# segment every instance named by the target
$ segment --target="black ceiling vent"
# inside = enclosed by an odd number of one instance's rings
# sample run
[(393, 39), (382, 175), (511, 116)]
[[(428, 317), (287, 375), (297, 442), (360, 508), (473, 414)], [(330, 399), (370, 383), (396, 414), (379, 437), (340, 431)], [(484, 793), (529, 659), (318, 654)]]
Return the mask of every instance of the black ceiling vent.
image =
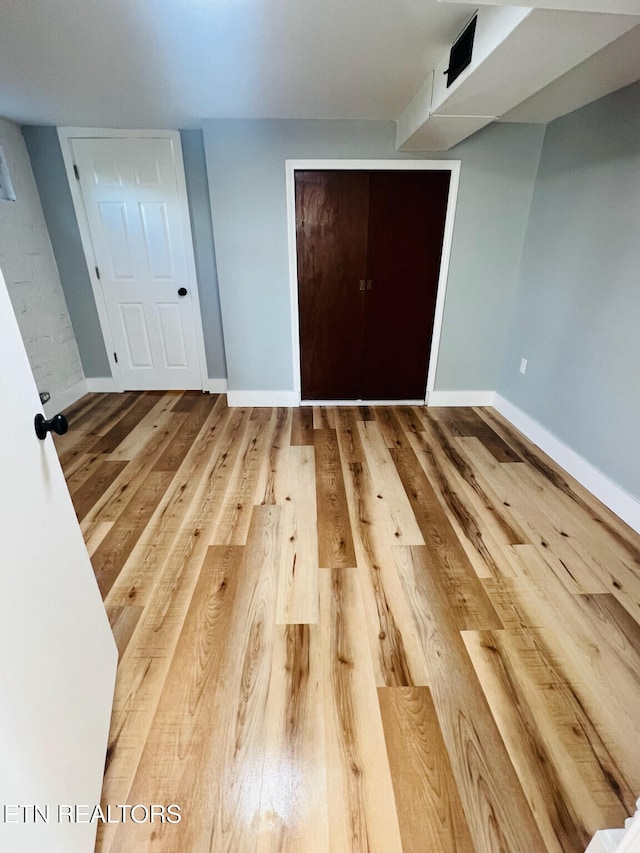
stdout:
[(477, 12), (463, 30), (452, 46), (450, 53), (449, 63), (449, 67), (445, 73), (447, 76), (447, 89), (453, 83), (462, 72), (465, 69), (469, 66), (471, 62), (477, 19)]

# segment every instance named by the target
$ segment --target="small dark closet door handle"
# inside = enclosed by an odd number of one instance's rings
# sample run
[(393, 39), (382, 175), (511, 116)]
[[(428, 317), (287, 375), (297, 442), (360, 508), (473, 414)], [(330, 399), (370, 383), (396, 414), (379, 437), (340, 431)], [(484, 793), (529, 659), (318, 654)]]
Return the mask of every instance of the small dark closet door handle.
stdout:
[(186, 288), (184, 287), (180, 287), (177, 292), (180, 297), (182, 297), (186, 296), (188, 292)]
[(40, 413), (35, 416), (34, 423), (36, 435), (41, 440), (45, 439), (48, 432), (52, 431), (59, 435), (64, 435), (68, 430), (68, 422), (65, 416), (61, 414), (57, 414), (49, 420), (46, 420), (44, 416)]

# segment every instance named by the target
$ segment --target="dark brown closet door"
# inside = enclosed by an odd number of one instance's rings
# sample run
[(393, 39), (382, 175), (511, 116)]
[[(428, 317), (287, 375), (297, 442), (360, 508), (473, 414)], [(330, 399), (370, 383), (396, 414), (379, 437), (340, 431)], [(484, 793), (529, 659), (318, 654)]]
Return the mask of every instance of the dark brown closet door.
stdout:
[(448, 171), (420, 172), (393, 172), (370, 173), (368, 259), (367, 280), (371, 282), (371, 289), (367, 291), (366, 325), (361, 392), (362, 399), (422, 399), (425, 394), (444, 230), (450, 175)]
[(301, 390), (303, 399), (355, 399), (359, 397), (364, 334), (366, 292), (360, 289), (360, 280), (365, 278), (367, 249), (368, 197), (368, 174), (356, 171), (344, 172), (296, 171), (295, 178), (300, 340), (301, 348)]

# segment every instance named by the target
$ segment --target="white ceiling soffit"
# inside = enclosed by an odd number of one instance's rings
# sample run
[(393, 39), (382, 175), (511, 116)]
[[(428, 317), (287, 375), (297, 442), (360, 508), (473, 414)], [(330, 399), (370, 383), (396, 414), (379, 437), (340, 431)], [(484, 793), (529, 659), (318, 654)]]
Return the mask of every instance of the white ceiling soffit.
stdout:
[[(527, 0), (528, 6), (535, 9), (543, 9), (563, 11), (571, 11), (640, 16), (640, 0)], [(506, 6), (520, 6), (523, 0), (477, 0), (477, 5)], [(438, 0), (438, 2), (453, 3), (468, 2), (468, 0)]]
[(435, 115), (421, 125), (402, 147), (402, 151), (442, 151), (447, 150), (475, 133), (494, 121), (496, 117), (476, 116), (457, 116)]
[(619, 38), (502, 116), (500, 120), (506, 122), (539, 123), (544, 124), (635, 82), (640, 78), (640, 26), (636, 26)]
[[(633, 28), (640, 19), (624, 16), (551, 11), (517, 7), (480, 7), (478, 15), (472, 63), (448, 89), (445, 80), (449, 57), (448, 50), (397, 122), (396, 146), (400, 150), (446, 150), (460, 141), (461, 122), (450, 121), (450, 133), (446, 131), (446, 117), (465, 117), (471, 120), (468, 126), (479, 128), (504, 115)], [(423, 140), (432, 139), (426, 127), (437, 115), (440, 119), (436, 135), (440, 142), (440, 148), (422, 149)]]

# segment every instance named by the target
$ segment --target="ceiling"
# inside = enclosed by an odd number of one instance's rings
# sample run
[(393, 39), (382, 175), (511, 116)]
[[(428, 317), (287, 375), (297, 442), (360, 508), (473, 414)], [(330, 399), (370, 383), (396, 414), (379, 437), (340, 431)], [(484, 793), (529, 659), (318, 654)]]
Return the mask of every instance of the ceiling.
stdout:
[(446, 50), (475, 7), (448, 5), (429, 0), (154, 0), (1, 0), (0, 11), (0, 114), (18, 122), (84, 126), (181, 128), (197, 126), (203, 118), (331, 118), (396, 119), (431, 70), (433, 57)]
[[(425, 0), (0, 0), (0, 115), (21, 123), (108, 127), (183, 128), (199, 126), (203, 118), (339, 118), (393, 120), (399, 118), (477, 6)], [(597, 66), (592, 66), (566, 85), (587, 88), (582, 98), (599, 97)], [(553, 91), (535, 100), (529, 113), (525, 107), (514, 110), (513, 121), (545, 121), (544, 101)], [(640, 77), (640, 64), (627, 44), (620, 86)], [(609, 75), (619, 59), (611, 45), (605, 66)], [(555, 96), (553, 113), (572, 100)]]

